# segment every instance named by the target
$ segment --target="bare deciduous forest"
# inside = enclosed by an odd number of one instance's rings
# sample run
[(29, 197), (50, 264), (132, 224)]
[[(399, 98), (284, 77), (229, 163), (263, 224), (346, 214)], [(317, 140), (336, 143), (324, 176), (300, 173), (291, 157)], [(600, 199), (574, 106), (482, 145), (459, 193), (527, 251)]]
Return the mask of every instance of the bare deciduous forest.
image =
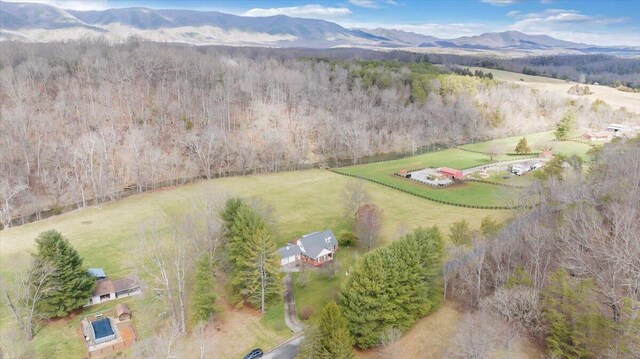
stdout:
[(572, 181), (557, 177), (531, 186), (520, 196), (523, 203), (541, 199), (540, 203), (531, 210), (514, 212), (514, 218), (499, 233), (482, 238), (478, 236), (471, 245), (451, 246), (451, 261), (445, 267), (445, 294), (480, 310), (473, 315), (481, 317), (459, 325), (460, 334), (474, 332), (478, 320), (487, 323), (486, 316), (501, 319), (500, 334), (476, 333), (476, 340), (458, 340), (454, 345), (454, 353), (482, 352), (486, 347), (511, 349), (515, 336), (529, 336), (545, 342), (550, 357), (603, 358), (636, 358), (640, 350), (640, 309), (637, 304), (640, 299), (640, 244), (638, 240), (640, 211), (640, 142), (636, 139), (606, 145), (598, 154), (587, 175), (579, 165), (569, 171), (573, 176)]
[(85, 205), (117, 198), (125, 187), (136, 193), (156, 186), (181, 184), (195, 177), (209, 178), (236, 173), (259, 173), (302, 168), (337, 158), (358, 162), (361, 157), (398, 151), (414, 151), (422, 147), (450, 146), (461, 143), (550, 129), (568, 110), (574, 112), (581, 126), (598, 127), (633, 116), (604, 106), (593, 107), (586, 99), (569, 102), (555, 96), (488, 80), (445, 74), (428, 63), (372, 62), (296, 59), (265, 55), (252, 57), (211, 48), (198, 48), (131, 41), (118, 45), (95, 42), (36, 44), (2, 43), (0, 54), (0, 148), (0, 217), (2, 225), (9, 226), (15, 218), (47, 210), (56, 212), (69, 204)]

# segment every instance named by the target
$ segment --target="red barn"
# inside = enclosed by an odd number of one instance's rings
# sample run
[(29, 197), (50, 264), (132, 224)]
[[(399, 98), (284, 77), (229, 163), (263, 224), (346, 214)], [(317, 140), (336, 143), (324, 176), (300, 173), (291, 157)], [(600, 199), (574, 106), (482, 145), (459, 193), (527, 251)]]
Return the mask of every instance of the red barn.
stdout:
[(460, 170), (455, 169), (446, 167), (442, 167), (439, 169), (439, 173), (448, 177), (452, 179), (456, 179), (457, 180), (462, 178), (464, 173)]

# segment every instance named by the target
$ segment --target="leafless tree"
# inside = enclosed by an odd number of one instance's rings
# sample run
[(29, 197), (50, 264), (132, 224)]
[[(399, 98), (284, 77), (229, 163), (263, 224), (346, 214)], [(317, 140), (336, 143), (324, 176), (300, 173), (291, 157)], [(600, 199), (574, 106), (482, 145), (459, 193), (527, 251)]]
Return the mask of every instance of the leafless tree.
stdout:
[(342, 193), (342, 197), (344, 205), (345, 210), (349, 217), (355, 218), (360, 207), (364, 204), (370, 202), (370, 196), (366, 188), (364, 180), (358, 179), (350, 179), (345, 186)]
[(403, 352), (402, 347), (399, 342), (401, 338), (402, 333), (399, 329), (394, 327), (390, 327), (383, 331), (381, 335), (380, 342), (380, 346), (378, 354), (378, 357), (382, 359), (393, 359), (402, 357)]
[(380, 232), (382, 225), (382, 210), (374, 204), (370, 203), (366, 203), (359, 208), (356, 215), (356, 220), (354, 226), (354, 232), (357, 238), (357, 242), (359, 246), (368, 250), (374, 248), (380, 237)]
[(487, 313), (481, 311), (473, 314), (469, 313), (465, 315), (465, 318), (458, 323), (456, 330), (451, 340), (447, 357), (459, 359), (475, 359), (492, 358), (494, 351), (499, 348), (499, 337), (496, 330), (498, 326), (493, 318)]
[(23, 334), (18, 331), (8, 329), (0, 333), (0, 353), (3, 359), (30, 359), (36, 357), (36, 353), (34, 343), (33, 341), (28, 341)]
[(2, 176), (0, 179), (0, 223), (6, 228), (11, 226), (12, 219), (12, 215), (14, 211), (14, 205), (15, 200), (19, 195), (27, 190), (28, 186), (24, 182), (11, 183), (8, 178)]
[(142, 229), (137, 237), (138, 247), (138, 252), (136, 256), (139, 268), (146, 277), (151, 278), (147, 285), (150, 290), (159, 294), (165, 303), (172, 317), (172, 321), (178, 329), (180, 333), (185, 334), (187, 321), (186, 283), (192, 268), (194, 255), (189, 250), (193, 247), (191, 242), (189, 222), (183, 221), (170, 228), (170, 240), (166, 240), (157, 224), (152, 224)]
[(6, 299), (6, 305), (22, 331), (28, 340), (32, 340), (38, 330), (38, 324), (43, 318), (38, 308), (38, 304), (45, 295), (55, 289), (50, 283), (49, 279), (53, 274), (55, 269), (51, 266), (45, 263), (33, 263), (29, 269), (16, 273), (14, 279), (8, 283), (4, 279), (0, 285)]

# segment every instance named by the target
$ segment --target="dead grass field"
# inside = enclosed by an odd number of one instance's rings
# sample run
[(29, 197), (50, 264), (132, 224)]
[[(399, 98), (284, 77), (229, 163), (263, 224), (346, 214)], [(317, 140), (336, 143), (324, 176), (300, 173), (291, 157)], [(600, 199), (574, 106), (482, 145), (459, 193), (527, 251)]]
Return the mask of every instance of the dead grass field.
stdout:
[[(408, 332), (404, 334), (400, 340), (399, 345), (400, 350), (396, 359), (425, 358), (447, 358), (447, 349), (456, 329), (456, 324), (463, 319), (464, 313), (456, 308), (455, 304), (451, 302), (446, 302), (438, 311), (418, 321)], [(538, 347), (524, 339), (515, 343), (514, 349), (511, 358), (530, 359), (534, 359), (543, 358), (543, 354)], [(356, 351), (356, 359), (379, 359), (379, 351), (373, 350), (366, 351)], [(503, 357), (497, 354), (497, 358)]]
[(495, 79), (519, 84), (519, 85), (542, 91), (548, 91), (559, 96), (575, 99), (578, 98), (587, 98), (593, 102), (597, 99), (603, 100), (614, 109), (618, 109), (624, 107), (631, 112), (640, 113), (640, 93), (623, 92), (611, 87), (600, 85), (588, 85), (593, 94), (580, 96), (567, 94), (568, 89), (578, 83), (575, 82), (538, 76), (534, 76), (511, 72), (485, 68), (477, 67), (470, 67), (470, 71), (480, 70), (484, 72), (491, 72)]

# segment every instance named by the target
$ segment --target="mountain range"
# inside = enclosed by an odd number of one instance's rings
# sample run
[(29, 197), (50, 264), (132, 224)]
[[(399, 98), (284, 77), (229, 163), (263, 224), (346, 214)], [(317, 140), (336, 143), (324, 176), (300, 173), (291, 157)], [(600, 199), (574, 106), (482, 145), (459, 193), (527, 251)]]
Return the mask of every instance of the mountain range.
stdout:
[(0, 40), (10, 40), (30, 42), (44, 42), (102, 37), (109, 41), (122, 41), (133, 35), (151, 41), (182, 43), (197, 45), (221, 45), (318, 48), (346, 47), (399, 48), (410, 47), (456, 49), (472, 51), (492, 50), (529, 52), (544, 51), (556, 51), (568, 53), (640, 53), (640, 48), (619, 46), (602, 47), (560, 40), (544, 35), (530, 35), (515, 31), (488, 33), (476, 36), (465, 36), (454, 39), (443, 39), (416, 33), (384, 28), (368, 29), (349, 29), (332, 22), (318, 19), (294, 18), (282, 15), (263, 17), (240, 16), (214, 11), (176, 10), (159, 10), (139, 7), (111, 9), (99, 11), (83, 11), (67, 10), (44, 4), (0, 2)]

